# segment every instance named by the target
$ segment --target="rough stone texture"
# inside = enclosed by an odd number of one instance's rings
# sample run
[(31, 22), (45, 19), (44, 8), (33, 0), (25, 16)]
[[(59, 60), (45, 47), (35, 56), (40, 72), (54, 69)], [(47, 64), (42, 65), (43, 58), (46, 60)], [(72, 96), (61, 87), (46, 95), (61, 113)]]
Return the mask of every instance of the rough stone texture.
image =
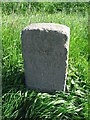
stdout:
[(70, 34), (70, 30), (68, 26), (58, 24), (50, 23), (35, 23), (31, 24), (23, 29), (21, 36), (22, 40), (22, 46), (24, 61), (25, 76), (26, 86), (31, 89), (38, 90), (44, 92), (52, 92), (56, 91), (65, 90), (66, 78), (66, 74), (68, 59), (69, 40)]

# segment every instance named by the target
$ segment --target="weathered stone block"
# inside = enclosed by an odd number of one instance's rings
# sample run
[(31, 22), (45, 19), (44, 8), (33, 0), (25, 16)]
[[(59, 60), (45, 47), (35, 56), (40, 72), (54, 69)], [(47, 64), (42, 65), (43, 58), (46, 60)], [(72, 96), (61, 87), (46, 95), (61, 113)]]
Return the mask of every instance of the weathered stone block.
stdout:
[(25, 72), (25, 78), (26, 86), (31, 89), (38, 90), (45, 92), (52, 92), (56, 91), (65, 90), (66, 79), (68, 58), (69, 41), (70, 35), (70, 30), (68, 26), (58, 24), (50, 23), (35, 23), (31, 24), (23, 29), (21, 36), (22, 40), (22, 47), (24, 60)]

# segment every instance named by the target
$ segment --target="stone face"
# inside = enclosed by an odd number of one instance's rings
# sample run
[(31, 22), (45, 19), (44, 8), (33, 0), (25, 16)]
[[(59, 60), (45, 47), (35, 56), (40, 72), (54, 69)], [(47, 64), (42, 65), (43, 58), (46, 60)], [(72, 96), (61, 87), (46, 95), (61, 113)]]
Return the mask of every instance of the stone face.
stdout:
[(27, 88), (33, 89), (34, 90), (38, 90), (44, 92), (51, 92), (65, 90), (66, 78), (66, 76), (67, 72), (66, 72), (68, 64), (68, 52), (69, 46), (70, 30), (68, 26), (58, 24), (50, 23), (35, 23), (31, 24), (23, 29), (21, 36), (22, 40), (22, 46), (24, 62), (25, 76), (25, 81)]

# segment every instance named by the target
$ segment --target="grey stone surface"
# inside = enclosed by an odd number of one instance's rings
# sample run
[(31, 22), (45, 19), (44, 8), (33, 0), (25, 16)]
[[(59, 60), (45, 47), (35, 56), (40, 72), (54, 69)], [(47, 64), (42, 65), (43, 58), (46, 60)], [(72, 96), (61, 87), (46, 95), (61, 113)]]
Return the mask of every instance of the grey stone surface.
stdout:
[(22, 49), (24, 61), (25, 76), (25, 80), (27, 88), (28, 88), (41, 91), (44, 92), (51, 92), (65, 90), (66, 78), (68, 62), (68, 54), (69, 46), (70, 32), (70, 28), (64, 25), (51, 23), (33, 23), (23, 29), (22, 32), (21, 36), (22, 40)]

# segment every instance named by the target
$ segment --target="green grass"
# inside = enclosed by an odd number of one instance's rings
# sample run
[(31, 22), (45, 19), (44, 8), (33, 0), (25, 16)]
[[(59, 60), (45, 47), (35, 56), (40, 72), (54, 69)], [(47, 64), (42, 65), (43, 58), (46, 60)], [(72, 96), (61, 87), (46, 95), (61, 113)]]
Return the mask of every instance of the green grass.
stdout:
[[(13, 120), (24, 120), (28, 119), (33, 120), (87, 120), (88, 114), (88, 106), (87, 95), (88, 91), (87, 87), (88, 73), (88, 41), (88, 32), (87, 28), (88, 24), (88, 16), (87, 14), (83, 16), (81, 13), (75, 13), (67, 14), (59, 12), (55, 14), (50, 14), (43, 12), (38, 12), (32, 14), (32, 13), (24, 15), (20, 14), (19, 15), (15, 14), (13, 14), (7, 15), (3, 14), (2, 19), (2, 33), (3, 55), (3, 63), (2, 61), (3, 67), (3, 97), (2, 95), (3, 103), (3, 109), (2, 115), (4, 120), (6, 119)], [(68, 91), (66, 93), (64, 92), (57, 92), (53, 94), (43, 93), (32, 91), (26, 89), (24, 83), (24, 71), (22, 54), (21, 45), (21, 38), (20, 33), (24, 27), (33, 22), (50, 22), (55, 23), (64, 24), (70, 27), (70, 40), (69, 59), (68, 72), (67, 87)]]

